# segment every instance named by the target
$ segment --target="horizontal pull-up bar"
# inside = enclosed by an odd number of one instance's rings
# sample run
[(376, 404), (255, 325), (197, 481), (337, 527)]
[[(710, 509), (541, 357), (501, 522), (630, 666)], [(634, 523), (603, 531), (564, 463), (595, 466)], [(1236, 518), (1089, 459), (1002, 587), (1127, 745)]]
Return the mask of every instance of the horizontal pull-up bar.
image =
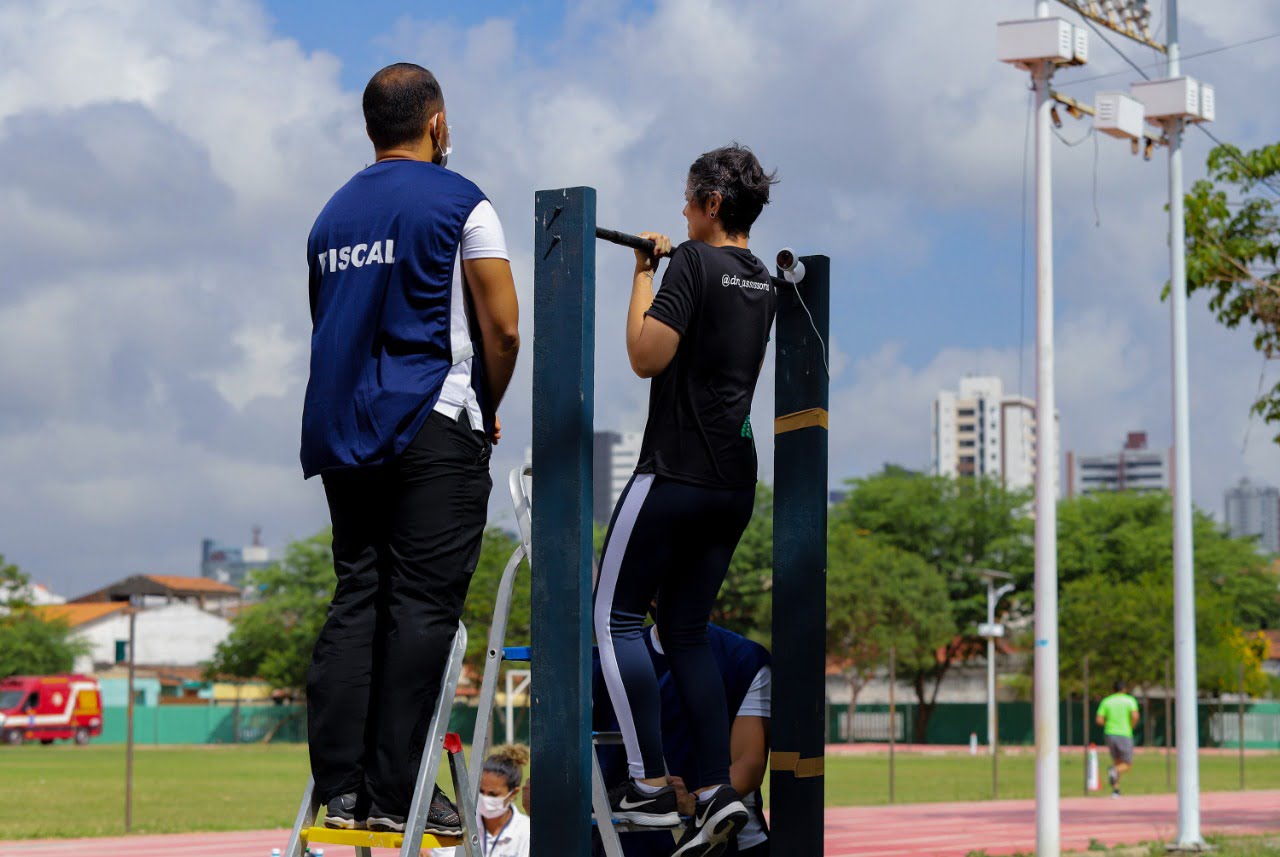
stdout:
[(643, 251), (653, 256), (655, 249), (655, 243), (651, 240), (634, 235), (618, 231), (597, 227), (595, 231), (597, 238), (619, 245)]

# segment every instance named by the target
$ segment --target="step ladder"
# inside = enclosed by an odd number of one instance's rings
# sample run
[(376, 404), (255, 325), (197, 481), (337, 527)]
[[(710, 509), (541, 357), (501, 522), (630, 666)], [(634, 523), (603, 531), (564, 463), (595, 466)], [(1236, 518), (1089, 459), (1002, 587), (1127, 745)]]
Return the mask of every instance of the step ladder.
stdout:
[[(482, 768), (488, 749), (489, 728), (495, 703), (498, 680), (504, 662), (528, 663), (533, 652), (529, 646), (505, 646), (505, 639), (516, 578), (521, 561), (531, 557), (532, 466), (526, 465), (510, 471), (509, 488), (515, 511), (520, 541), (508, 562), (500, 579), (490, 631), (473, 738), (469, 778), (477, 795)], [(596, 746), (622, 745), (622, 735), (616, 732), (592, 732), (592, 820), (598, 829), (607, 857), (623, 857), (619, 832), (679, 831), (683, 824), (665, 828), (636, 825), (613, 818)]]
[[(476, 796), (468, 776), (464, 751), (459, 734), (446, 732), (467, 646), (467, 631), (460, 621), (446, 663), (444, 679), (429, 727), (404, 833), (332, 829), (317, 824), (318, 812), (322, 809), (315, 798), (313, 778), (309, 776), (284, 857), (303, 857), (319, 844), (354, 846), (357, 857), (369, 857), (372, 848), (400, 850), (400, 857), (418, 857), (423, 848), (462, 846), (465, 857), (481, 857), (478, 833), (475, 827), (476, 811)], [(424, 831), (442, 754), (447, 755), (463, 833), (462, 837), (428, 836)]]

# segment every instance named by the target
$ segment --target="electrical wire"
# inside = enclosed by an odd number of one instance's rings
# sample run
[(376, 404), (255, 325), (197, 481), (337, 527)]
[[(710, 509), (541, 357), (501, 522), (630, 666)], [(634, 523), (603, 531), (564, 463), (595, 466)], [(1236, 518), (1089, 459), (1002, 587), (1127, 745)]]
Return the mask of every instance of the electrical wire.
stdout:
[[(1259, 379), (1257, 389), (1255, 396), (1255, 402), (1261, 399), (1264, 386), (1268, 358), (1264, 353), (1262, 366), (1259, 375)], [(1246, 455), (1251, 431), (1254, 420), (1252, 417), (1246, 421), (1246, 425), (1242, 440), (1241, 453), (1242, 458)]]
[(1069, 147), (1076, 147), (1087, 141), (1094, 134), (1094, 130), (1091, 126), (1079, 139), (1073, 141), (1068, 140), (1055, 126), (1052, 130), (1059, 140)]
[(1027, 222), (1027, 194), (1030, 133), (1034, 113), (1033, 96), (1029, 91), (1027, 102), (1027, 115), (1024, 130), (1023, 162), (1022, 169), (1020, 257), (1019, 310), (1018, 388), (1019, 397), (1024, 396), (1026, 328), (1026, 290)]
[[(1244, 41), (1215, 48), (1183, 55), (1180, 60), (1184, 61), (1195, 59), (1249, 45), (1280, 38), (1280, 31)], [(1067, 87), (1110, 78), (1125, 74), (1125, 70), (1119, 70), (1077, 79), (1067, 82), (1057, 84), (1057, 88), (1062, 89)], [(1162, 58), (1160, 61), (1141, 67), (1147, 69), (1157, 69), (1167, 68), (1167, 59)]]
[(822, 361), (829, 380), (830, 378), (830, 371), (827, 353), (827, 346), (822, 336), (817, 327), (813, 317), (804, 301), (799, 284), (795, 285), (795, 293), (809, 320), (811, 326), (820, 344), (822, 355)]

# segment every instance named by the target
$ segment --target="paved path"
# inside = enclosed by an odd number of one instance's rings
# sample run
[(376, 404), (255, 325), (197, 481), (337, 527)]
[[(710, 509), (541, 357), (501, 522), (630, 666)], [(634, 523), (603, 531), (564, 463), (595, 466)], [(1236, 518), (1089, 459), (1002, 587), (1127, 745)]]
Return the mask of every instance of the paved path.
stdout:
[[(826, 857), (961, 857), (973, 850), (986, 850), (991, 856), (1034, 850), (1034, 804), (1033, 800), (834, 808), (826, 811)], [(0, 857), (270, 857), (271, 847), (284, 847), (288, 831), (271, 831), (139, 836), (65, 840), (31, 840), (0, 842)], [(1121, 798), (1070, 798), (1062, 801), (1063, 849), (1085, 850), (1093, 838), (1110, 845), (1171, 838), (1176, 833), (1176, 798), (1171, 794)], [(1202, 827), (1205, 833), (1252, 834), (1280, 833), (1280, 791), (1214, 792), (1202, 795)], [(350, 852), (337, 846), (325, 849), (328, 856), (346, 857)]]

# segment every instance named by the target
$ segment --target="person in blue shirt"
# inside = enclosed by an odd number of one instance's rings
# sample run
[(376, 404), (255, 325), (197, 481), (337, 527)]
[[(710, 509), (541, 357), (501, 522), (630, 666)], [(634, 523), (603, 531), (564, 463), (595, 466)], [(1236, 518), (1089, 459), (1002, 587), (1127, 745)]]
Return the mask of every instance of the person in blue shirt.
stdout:
[[(503, 233), (494, 208), (475, 184), (445, 167), (451, 150), (443, 93), (431, 71), (399, 62), (375, 73), (363, 93), (363, 114), (376, 159), (335, 193), (318, 216), (308, 238), (309, 293), (312, 321), (310, 372), (302, 418), (301, 461), (305, 477), (321, 476), (331, 516), (336, 589), (308, 671), (307, 692), (310, 759), (317, 800), (328, 804), (323, 822), (329, 827), (403, 831), (430, 721), (472, 573), (478, 561), (490, 490), (489, 458), (501, 430), (496, 411), (514, 370), (518, 348), (518, 306)], [(426, 831), (441, 836), (461, 833), (456, 807), (437, 789), (430, 805)]]
[[(721, 854), (742, 857), (769, 857), (770, 844), (760, 791), (768, 764), (771, 678), (770, 654), (762, 645), (711, 623), (707, 627), (708, 642), (722, 681), (730, 730), (730, 778), (733, 788), (742, 796), (750, 818)], [(677, 793), (691, 793), (680, 809), (684, 815), (694, 815), (692, 793), (702, 786), (696, 754), (696, 731), (672, 675), (670, 665), (656, 625), (645, 628), (644, 642), (659, 685), (663, 759)], [(670, 831), (623, 833), (620, 838), (626, 857), (668, 857), (677, 845)], [(601, 664), (596, 661), (593, 682), (593, 730), (606, 732), (617, 731), (619, 720), (611, 704)], [(622, 747), (602, 746), (597, 749), (606, 785), (615, 788), (625, 785), (629, 776), (626, 754)], [(604, 854), (597, 836), (594, 854)]]

